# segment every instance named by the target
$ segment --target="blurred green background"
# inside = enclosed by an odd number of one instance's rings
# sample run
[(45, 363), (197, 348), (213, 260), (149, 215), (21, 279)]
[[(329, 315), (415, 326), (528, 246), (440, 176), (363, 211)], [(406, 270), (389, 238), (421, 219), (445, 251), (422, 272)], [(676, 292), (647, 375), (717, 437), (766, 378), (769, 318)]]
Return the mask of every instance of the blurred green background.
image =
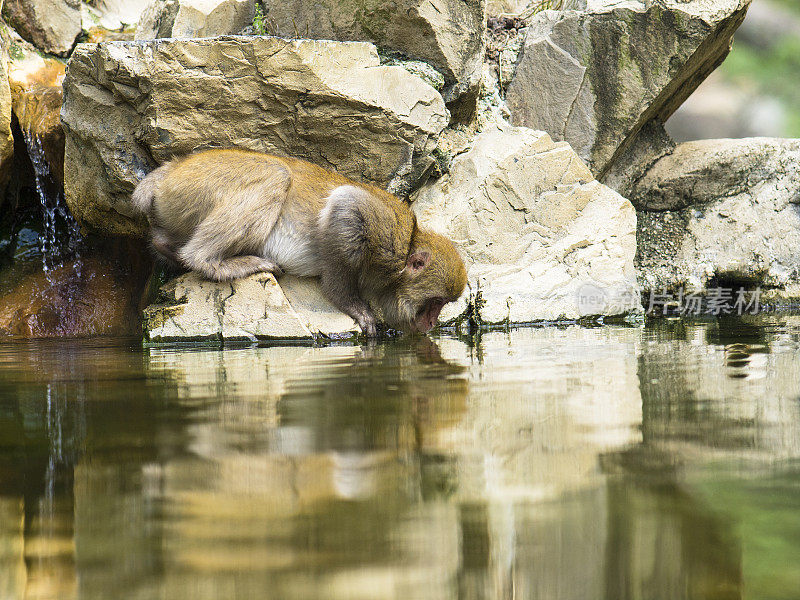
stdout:
[(762, 136), (800, 138), (800, 0), (753, 0), (746, 19), (735, 35), (733, 49), (723, 64), (695, 93), (673, 117), (666, 126), (677, 142), (691, 139)]

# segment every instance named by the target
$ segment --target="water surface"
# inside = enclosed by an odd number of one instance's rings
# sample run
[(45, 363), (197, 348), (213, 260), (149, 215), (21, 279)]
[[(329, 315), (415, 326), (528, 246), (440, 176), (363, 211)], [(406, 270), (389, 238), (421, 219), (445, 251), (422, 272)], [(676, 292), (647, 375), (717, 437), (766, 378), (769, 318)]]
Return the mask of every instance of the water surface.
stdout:
[(371, 346), (142, 349), (136, 340), (3, 343), (0, 347), (0, 598), (175, 599), (268, 598), (283, 599), (483, 598), (568, 599), (799, 598), (800, 590), (800, 317), (779, 316), (699, 322), (661, 320), (644, 327), (538, 328), (492, 333), (468, 341), (445, 336), (390, 341)]

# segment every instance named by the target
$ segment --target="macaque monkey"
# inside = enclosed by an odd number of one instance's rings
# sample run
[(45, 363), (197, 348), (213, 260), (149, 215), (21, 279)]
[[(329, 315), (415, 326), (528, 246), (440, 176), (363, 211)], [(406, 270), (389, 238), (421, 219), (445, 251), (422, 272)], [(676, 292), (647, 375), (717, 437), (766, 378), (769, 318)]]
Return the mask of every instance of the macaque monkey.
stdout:
[(458, 299), (466, 286), (465, 266), (453, 244), (443, 236), (418, 227), (415, 216), (406, 203), (379, 188), (353, 181), (305, 161), (240, 150), (208, 150), (166, 163), (146, 176), (133, 192), (132, 204), (149, 218), (153, 248), (170, 261), (218, 282), (239, 278), (258, 272), (285, 273), (301, 276), (319, 276), (324, 297), (355, 320), (367, 336), (376, 335), (375, 307), (390, 327), (421, 333), (434, 328), (443, 305)]

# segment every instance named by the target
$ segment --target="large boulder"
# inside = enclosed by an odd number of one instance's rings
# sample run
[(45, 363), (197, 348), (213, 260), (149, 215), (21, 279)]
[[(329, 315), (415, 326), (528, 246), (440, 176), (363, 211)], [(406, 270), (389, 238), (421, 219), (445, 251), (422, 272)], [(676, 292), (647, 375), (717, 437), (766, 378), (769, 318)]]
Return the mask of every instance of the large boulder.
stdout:
[(568, 141), (589, 166), (601, 180), (623, 154), (634, 144), (640, 131), (651, 122), (663, 123), (722, 61), (729, 51), (733, 34), (744, 18), (750, 0), (665, 0), (661, 2), (590, 0), (584, 11), (545, 11), (532, 17), (514, 77), (507, 89), (507, 100), (513, 123), (547, 131), (554, 139)]
[(2, 16), (21, 36), (41, 50), (52, 54), (65, 55), (71, 50), (82, 30), (81, 9), (81, 0), (5, 0), (2, 4)]
[(431, 166), (438, 133), (447, 125), (448, 115), (442, 98), (434, 89), (401, 67), (381, 66), (375, 47), (370, 44), (252, 37), (193, 40), (157, 40), (145, 42), (116, 42), (78, 46), (69, 63), (62, 116), (66, 132), (65, 191), (68, 207), (81, 222), (112, 234), (144, 235), (145, 221), (131, 210), (130, 195), (137, 183), (155, 166), (175, 156), (214, 146), (247, 148), (307, 159), (350, 177), (403, 193)]
[(470, 150), (454, 158), (448, 175), (418, 191), (413, 207), (421, 223), (451, 238), (459, 248), (468, 268), (469, 292), (460, 304), (447, 306), (442, 319), (453, 318), (470, 303), (484, 323), (512, 323), (576, 318), (591, 315), (618, 315), (637, 309), (639, 302), (634, 265), (636, 216), (634, 208), (625, 198), (596, 181), (585, 165), (567, 143), (554, 143), (547, 133), (509, 126), (489, 128), (477, 137)]
[(358, 330), (354, 320), (332, 307), (322, 296), (314, 279), (282, 276), (280, 286), (272, 274), (261, 273), (230, 282), (215, 282), (204, 280), (195, 273), (188, 273), (170, 281), (161, 288), (158, 301), (144, 311), (144, 329), (146, 341), (155, 342), (186, 341), (240, 341), (279, 340), (352, 337)]
[(485, 46), (485, 26), (486, 0), (396, 0), (390, 3), (383, 0), (368, 0), (357, 2), (344, 2), (340, 0), (264, 0), (265, 24), (272, 34), (283, 36), (328, 39), (369, 41), (380, 47), (398, 51), (408, 56), (428, 62), (445, 76), (446, 84), (443, 95), (448, 103), (467, 91), (477, 90), (481, 75), (481, 68)]
[(637, 265), (640, 271), (640, 281), (646, 290), (657, 291), (682, 287), (694, 290), (705, 288), (712, 280), (739, 281), (783, 290), (787, 296), (800, 297), (800, 208), (800, 140), (753, 138), (740, 140), (705, 140), (680, 144), (672, 154), (659, 160), (632, 189), (630, 198), (639, 210)]
[(178, 38), (190, 38), (211, 37), (238, 33), (253, 22), (255, 4), (253, 0), (155, 0), (142, 12), (135, 35), (135, 39)]

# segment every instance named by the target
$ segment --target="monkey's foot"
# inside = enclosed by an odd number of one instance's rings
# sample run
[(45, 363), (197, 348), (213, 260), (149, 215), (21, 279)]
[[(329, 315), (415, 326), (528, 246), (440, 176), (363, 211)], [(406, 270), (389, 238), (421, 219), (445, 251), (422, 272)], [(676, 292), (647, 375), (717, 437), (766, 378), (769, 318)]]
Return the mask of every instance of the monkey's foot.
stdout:
[(211, 279), (218, 281), (224, 281), (241, 278), (260, 272), (270, 272), (277, 276), (283, 274), (283, 270), (275, 263), (259, 256), (238, 256), (215, 262), (211, 262), (198, 265), (191, 265), (194, 269), (199, 271)]
[(182, 263), (177, 253), (177, 250), (173, 242), (163, 229), (157, 228), (153, 228), (151, 242), (153, 249), (173, 267), (181, 267)]

